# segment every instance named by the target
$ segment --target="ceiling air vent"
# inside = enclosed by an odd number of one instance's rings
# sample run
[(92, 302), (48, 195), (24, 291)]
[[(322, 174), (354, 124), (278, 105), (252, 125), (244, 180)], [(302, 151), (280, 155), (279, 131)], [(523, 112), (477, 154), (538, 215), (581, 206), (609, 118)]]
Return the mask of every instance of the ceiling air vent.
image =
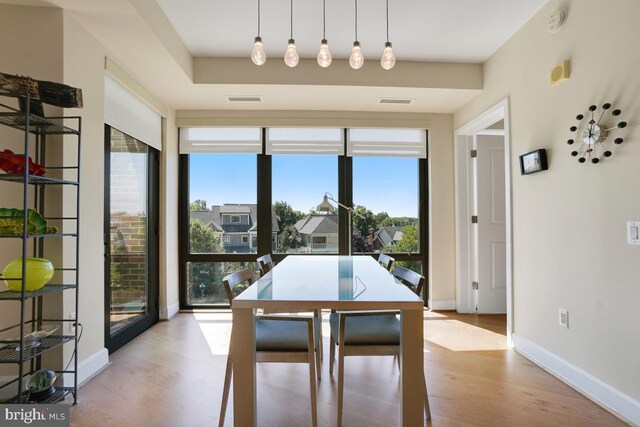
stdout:
[(261, 96), (226, 96), (228, 102), (262, 102), (262, 100)]
[(412, 103), (414, 99), (402, 98), (380, 98), (379, 103), (382, 104), (410, 104)]

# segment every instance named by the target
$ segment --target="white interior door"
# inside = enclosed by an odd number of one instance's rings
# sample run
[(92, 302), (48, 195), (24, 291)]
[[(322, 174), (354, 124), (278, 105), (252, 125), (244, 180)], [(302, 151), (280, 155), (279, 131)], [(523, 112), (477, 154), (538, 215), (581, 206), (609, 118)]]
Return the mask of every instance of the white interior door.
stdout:
[(506, 236), (505, 173), (504, 135), (476, 135), (475, 140), (477, 155), (475, 159), (475, 203), (477, 219), (475, 230), (475, 266), (476, 280), (478, 284), (476, 294), (476, 311), (480, 313), (501, 313), (506, 312), (506, 292), (507, 286), (506, 263), (507, 253)]

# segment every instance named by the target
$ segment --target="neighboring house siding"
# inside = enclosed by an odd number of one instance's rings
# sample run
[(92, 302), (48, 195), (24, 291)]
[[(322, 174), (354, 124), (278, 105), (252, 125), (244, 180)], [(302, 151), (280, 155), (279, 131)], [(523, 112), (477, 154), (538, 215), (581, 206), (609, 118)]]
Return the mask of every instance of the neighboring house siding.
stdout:
[[(249, 214), (222, 214), (222, 225), (242, 225), (246, 226), (250, 224), (249, 218)], [(238, 221), (234, 221), (235, 218)]]
[(327, 214), (318, 214), (316, 215), (311, 215), (297, 222), (295, 226), (301, 234), (302, 240), (302, 246), (306, 248), (308, 252), (333, 252), (337, 251), (338, 245), (338, 232), (337, 215)]
[[(253, 204), (241, 205), (243, 204), (226, 204), (224, 205), (212, 205), (210, 211), (194, 211), (190, 212), (190, 220), (197, 220), (220, 234), (225, 253), (249, 253), (255, 250), (256, 246), (255, 241), (252, 245), (251, 236), (256, 236), (257, 230), (257, 205)], [(275, 213), (272, 208), (272, 221), (271, 228), (273, 233), (276, 237), (276, 243), (279, 230)], [(232, 221), (232, 217), (236, 217), (237, 221)]]

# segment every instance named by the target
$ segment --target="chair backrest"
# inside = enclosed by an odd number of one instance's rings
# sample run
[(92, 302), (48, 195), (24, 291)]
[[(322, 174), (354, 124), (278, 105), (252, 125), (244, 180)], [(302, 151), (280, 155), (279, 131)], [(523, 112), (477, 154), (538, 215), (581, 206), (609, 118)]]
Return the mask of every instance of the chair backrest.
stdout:
[(396, 266), (392, 272), (393, 276), (399, 279), (406, 285), (415, 293), (420, 296), (425, 282), (425, 277), (413, 271), (400, 266)]
[(254, 280), (252, 271), (248, 268), (233, 273), (223, 278), (223, 285), (225, 289), (230, 306), (233, 299), (252, 284), (253, 284)]
[(261, 276), (262, 276), (269, 272), (273, 267), (273, 262), (271, 257), (270, 254), (267, 254), (257, 258), (257, 262), (259, 266)]
[(381, 265), (389, 271), (391, 271), (391, 268), (395, 260), (395, 259), (383, 253), (380, 253), (378, 257), (378, 263)]

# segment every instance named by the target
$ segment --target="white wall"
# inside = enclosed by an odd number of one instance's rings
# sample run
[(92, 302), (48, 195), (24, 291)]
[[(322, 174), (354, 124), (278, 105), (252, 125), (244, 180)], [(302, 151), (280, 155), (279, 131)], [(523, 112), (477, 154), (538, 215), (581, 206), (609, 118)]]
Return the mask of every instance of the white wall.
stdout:
[[(458, 127), (507, 96), (510, 101), (512, 158), (514, 262), (514, 323), (515, 333), (636, 400), (640, 400), (640, 323), (637, 317), (640, 294), (640, 247), (626, 245), (626, 221), (640, 219), (640, 128), (639, 124), (640, 54), (637, 43), (640, 38), (640, 3), (636, 0), (552, 0), (484, 64), (484, 92), (454, 115), (454, 127)], [(631, 123), (623, 133), (626, 143), (613, 149), (614, 155), (598, 164), (578, 164), (566, 142), (576, 115), (592, 104), (600, 104), (611, 102), (623, 111), (622, 117)], [(535, 175), (520, 176), (517, 156), (537, 148), (546, 148), (549, 159), (549, 170)], [(565, 59), (571, 59), (571, 79), (554, 88), (548, 84), (550, 68)], [(561, 5), (568, 9), (568, 20), (561, 32), (555, 35), (545, 32), (549, 14)], [(564, 329), (558, 325), (558, 307), (569, 309), (570, 329)]]

